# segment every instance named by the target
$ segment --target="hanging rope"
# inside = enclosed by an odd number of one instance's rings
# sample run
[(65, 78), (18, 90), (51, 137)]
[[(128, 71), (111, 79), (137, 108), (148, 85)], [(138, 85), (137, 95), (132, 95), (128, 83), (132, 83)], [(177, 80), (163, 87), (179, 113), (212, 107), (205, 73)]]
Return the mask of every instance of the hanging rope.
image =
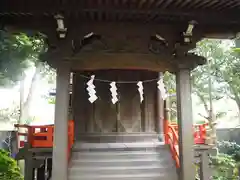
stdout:
[[(115, 82), (117, 83), (115, 84), (136, 84), (140, 81), (114, 81)], [(95, 78), (94, 81), (105, 82), (105, 83), (109, 83), (114, 82), (112, 81), (114, 80), (108, 80)], [(161, 80), (158, 78), (154, 78), (156, 79), (143, 80), (142, 83), (148, 83), (156, 81), (157, 81)], [(92, 78), (81, 74), (80, 73), (80, 77), (87, 79), (91, 79)]]
[(156, 82), (157, 82), (157, 87), (161, 93), (162, 98), (164, 101), (167, 97), (167, 94), (164, 83), (163, 84), (163, 79), (162, 77), (158, 78), (140, 81), (117, 81), (102, 79), (95, 78), (95, 75), (92, 75), (89, 77), (85, 75), (80, 74), (79, 76), (88, 80), (87, 85), (88, 85), (87, 89), (89, 96), (89, 100), (91, 103), (95, 102), (98, 98), (96, 94), (95, 85), (92, 83), (96, 81), (107, 83), (109, 83), (110, 87), (110, 90), (112, 98), (112, 103), (115, 104), (119, 101), (118, 96), (117, 88), (116, 84), (135, 84), (138, 88), (140, 98), (140, 102), (142, 103), (144, 99), (144, 90), (143, 83)]

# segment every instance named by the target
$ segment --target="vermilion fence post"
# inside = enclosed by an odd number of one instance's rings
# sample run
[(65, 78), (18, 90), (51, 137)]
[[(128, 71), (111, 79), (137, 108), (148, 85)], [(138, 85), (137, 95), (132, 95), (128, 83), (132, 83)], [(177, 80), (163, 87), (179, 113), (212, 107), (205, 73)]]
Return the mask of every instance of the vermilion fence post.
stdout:
[[(165, 124), (165, 142), (170, 145), (171, 152), (174, 159), (176, 163), (177, 168), (178, 167), (180, 166), (179, 159), (178, 140), (178, 126), (175, 124), (170, 124), (166, 119)], [(195, 125), (193, 126), (194, 132), (193, 137), (194, 135), (194, 140), (195, 144), (205, 144), (206, 136), (206, 126), (207, 128), (208, 124), (202, 124), (200, 125)], [(169, 123), (166, 123), (167, 122)]]
[(169, 141), (167, 140), (169, 140), (167, 136), (169, 132), (169, 122), (166, 118), (164, 121), (164, 132), (165, 140), (165, 144), (169, 144)]

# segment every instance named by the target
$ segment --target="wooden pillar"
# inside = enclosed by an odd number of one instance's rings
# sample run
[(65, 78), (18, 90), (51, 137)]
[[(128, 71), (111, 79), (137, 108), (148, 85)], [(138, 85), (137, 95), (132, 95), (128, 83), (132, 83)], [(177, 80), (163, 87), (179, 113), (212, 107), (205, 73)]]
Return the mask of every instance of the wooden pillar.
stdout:
[[(158, 135), (159, 133), (159, 138), (162, 142), (164, 138), (164, 99), (163, 101), (161, 93), (158, 89), (157, 92), (157, 124), (156, 122), (157, 128), (156, 128)], [(159, 78), (162, 78), (163, 77), (163, 73), (161, 71), (159, 74)]]
[(177, 115), (178, 119), (179, 137), (179, 144), (180, 166), (180, 173), (179, 180), (191, 180), (195, 179), (195, 173), (193, 145), (193, 131), (192, 124), (193, 126), (192, 117), (192, 107), (191, 90), (190, 73), (190, 69), (179, 69), (179, 70), (176, 75), (177, 91)]
[(164, 123), (163, 127), (164, 125), (164, 138), (165, 144), (168, 144), (169, 143), (166, 134), (167, 136), (169, 123), (170, 119), (170, 116), (169, 103), (168, 104), (169, 99), (167, 99), (163, 102), (164, 110), (164, 120), (163, 125)]
[(69, 88), (70, 70), (69, 66), (65, 64), (63, 66), (63, 64), (57, 68), (57, 81), (56, 94), (55, 115), (55, 120), (54, 127), (55, 125), (54, 134), (53, 159), (52, 172), (52, 180), (67, 180), (68, 164), (68, 116), (69, 94)]
[(140, 105), (141, 115), (141, 132), (146, 132), (146, 119), (145, 106), (145, 102), (146, 102), (144, 99), (143, 101)]
[(209, 159), (209, 155), (207, 151), (206, 151), (202, 152), (202, 153), (200, 157), (200, 180), (207, 180), (211, 179), (212, 173), (212, 171), (209, 164), (210, 164)]
[(33, 175), (34, 170), (33, 165), (33, 157), (32, 153), (28, 153), (26, 158), (25, 159), (24, 175), (24, 180), (32, 180), (34, 176)]

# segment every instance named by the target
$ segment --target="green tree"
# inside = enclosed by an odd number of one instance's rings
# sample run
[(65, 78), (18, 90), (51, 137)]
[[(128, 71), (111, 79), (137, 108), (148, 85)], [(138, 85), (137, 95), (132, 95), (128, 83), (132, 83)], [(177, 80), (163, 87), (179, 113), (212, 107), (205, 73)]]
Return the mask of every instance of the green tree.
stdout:
[[(4, 86), (13, 85), (20, 81), (20, 111), (19, 124), (27, 124), (31, 122), (32, 118), (29, 113), (29, 112), (36, 88), (38, 83), (41, 78), (46, 78), (53, 83), (55, 78), (54, 72), (47, 64), (40, 61), (39, 56), (40, 54), (45, 52), (47, 48), (44, 42), (45, 37), (41, 34), (37, 34), (33, 36), (29, 36), (23, 33), (17, 34), (12, 34), (5, 31), (0, 31), (0, 86)], [(27, 88), (24, 86), (26, 78), (25, 70), (28, 68), (34, 68), (34, 72), (31, 80), (29, 88)], [(2, 112), (6, 114), (6, 109)], [(6, 120), (8, 118), (3, 118)]]
[(20, 172), (20, 168), (17, 165), (16, 161), (12, 158), (9, 155), (9, 153), (1, 149), (0, 150), (0, 180), (23, 180), (23, 177)]
[[(34, 94), (38, 83), (41, 78), (47, 78), (49, 82), (54, 83), (55, 79), (55, 72), (47, 64), (40, 61), (39, 56), (40, 54), (45, 52), (47, 48), (44, 42), (45, 37), (41, 34), (36, 34), (33, 36), (28, 36), (24, 33), (16, 34), (12, 34), (5, 31), (0, 31), (0, 86), (13, 85), (20, 81), (20, 123), (24, 123), (28, 122), (31, 118), (29, 115), (29, 111)], [(34, 68), (34, 71), (29, 88), (27, 90), (24, 85), (26, 77), (25, 70), (28, 68)]]
[(177, 120), (177, 116), (176, 99), (176, 82), (175, 75), (169, 72), (165, 72), (164, 75), (164, 82), (168, 95), (169, 95), (166, 101), (167, 105), (167, 107), (170, 111), (169, 112), (169, 120), (173, 121), (171, 122), (176, 122)]
[(31, 65), (38, 62), (38, 58), (39, 54), (45, 51), (44, 41), (42, 37), (39, 35), (34, 36), (30, 37), (25, 34), (21, 33), (22, 34), (12, 34), (5, 31), (0, 31), (0, 85), (12, 85), (18, 81), (24, 78), (22, 75), (25, 69)]
[[(237, 69), (240, 65), (238, 59), (238, 57), (234, 55), (231, 48), (228, 48), (229, 45), (225, 43), (225, 41), (218, 40), (204, 39), (198, 43), (196, 48), (192, 51), (198, 55), (205, 57), (208, 61), (208, 63), (204, 65), (200, 66), (196, 68), (191, 72), (192, 88), (192, 92), (197, 96), (199, 100), (201, 105), (203, 105), (206, 113), (205, 114), (197, 113), (201, 116), (209, 121), (211, 131), (212, 140), (216, 139), (215, 129), (216, 121), (219, 118), (223, 117), (227, 112), (214, 112), (213, 102), (216, 102), (226, 96), (226, 95), (237, 102), (238, 102), (239, 98), (237, 94), (238, 90), (238, 85), (240, 88), (240, 78), (236, 76)], [(168, 91), (175, 92), (174, 88), (176, 87), (174, 78), (173, 74), (165, 73), (166, 76), (165, 81)], [(170, 101), (172, 102), (173, 98), (171, 96)], [(233, 71), (235, 73), (229, 73)], [(239, 106), (240, 102), (239, 100)]]
[[(215, 67), (217, 66), (221, 66), (219, 59), (223, 57), (225, 55), (223, 49), (224, 51), (224, 47), (221, 42), (221, 40), (218, 40), (204, 39), (197, 44), (197, 48), (193, 51), (196, 53), (201, 56), (205, 57), (208, 61), (208, 63), (202, 66), (197, 67), (193, 72), (192, 70), (193, 89), (193, 93), (197, 95), (204, 106), (207, 115), (205, 118), (209, 120), (214, 121), (218, 118), (222, 118), (221, 117), (226, 114), (223, 112), (218, 112), (214, 113), (213, 107), (211, 107), (211, 101), (215, 102), (223, 98), (225, 94), (222, 90), (222, 86), (221, 86), (217, 83), (215, 73), (216, 75), (216, 71)], [(210, 78), (210, 83), (209, 81)]]
[[(234, 45), (234, 41), (214, 40), (205, 40), (203, 41), (202, 41), (197, 49), (198, 54), (202, 55), (209, 59), (211, 63), (211, 74), (215, 83), (216, 85), (217, 83), (217, 89), (213, 91), (215, 92), (213, 93), (219, 94), (235, 101), (239, 111), (238, 114), (239, 116), (240, 108), (240, 75), (239, 71), (240, 65), (240, 61), (239, 54), (236, 53), (233, 49)], [(240, 121), (240, 115), (239, 117), (239, 123)]]

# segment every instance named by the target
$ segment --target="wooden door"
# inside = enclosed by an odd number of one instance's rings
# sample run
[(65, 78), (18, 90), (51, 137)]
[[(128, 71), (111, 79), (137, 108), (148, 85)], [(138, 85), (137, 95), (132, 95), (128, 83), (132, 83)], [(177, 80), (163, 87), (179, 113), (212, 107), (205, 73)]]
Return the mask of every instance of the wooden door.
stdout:
[[(77, 72), (74, 77), (73, 94), (73, 114), (76, 126), (75, 130), (79, 133), (96, 132), (108, 133), (115, 132), (124, 132), (128, 133), (139, 132), (155, 132), (156, 110), (155, 106), (157, 101), (156, 95), (157, 85), (156, 81), (144, 83), (144, 100), (141, 105), (137, 84), (138, 83), (132, 83), (140, 80), (153, 79), (158, 77), (158, 73), (154, 72), (144, 71), (118, 70), (100, 70), (102, 71), (86, 72)], [(98, 98), (92, 105), (88, 100), (89, 95), (86, 89), (87, 85), (86, 84), (88, 80), (86, 77), (89, 77), (94, 74), (96, 79), (94, 82), (96, 93)], [(113, 81), (122, 82), (117, 85), (119, 102), (113, 105), (111, 101), (110, 82)]]

